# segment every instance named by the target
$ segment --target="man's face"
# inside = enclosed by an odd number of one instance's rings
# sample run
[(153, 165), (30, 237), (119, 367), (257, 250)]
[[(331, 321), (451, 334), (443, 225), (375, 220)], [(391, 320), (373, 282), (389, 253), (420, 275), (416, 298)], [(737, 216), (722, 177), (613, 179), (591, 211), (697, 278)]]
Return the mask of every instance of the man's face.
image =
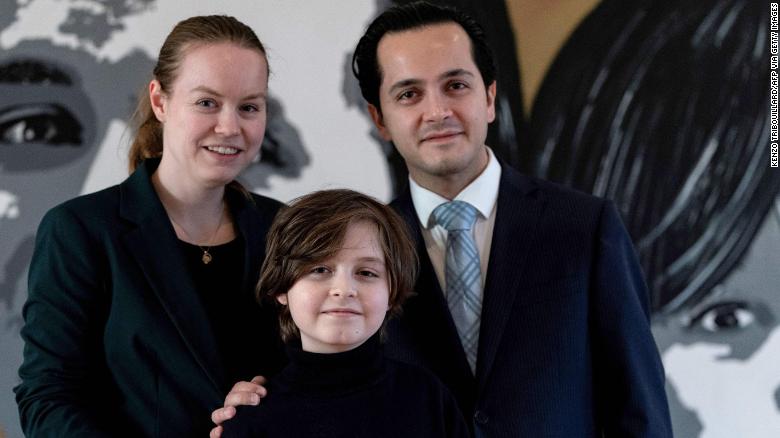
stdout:
[(405, 161), (412, 178), (424, 187), (437, 186), (436, 181), (454, 178), (470, 182), (481, 172), (487, 162), (484, 144), (489, 123), (495, 119), (494, 99), (496, 90), (495, 82), (486, 89), (479, 71), (472, 57), (470, 39), (464, 30), (456, 23), (444, 23), (385, 35), (380, 41), (377, 50), (377, 57), (382, 76), (379, 93), (381, 110), (369, 105), (372, 117), (381, 135), (387, 140), (392, 141)]

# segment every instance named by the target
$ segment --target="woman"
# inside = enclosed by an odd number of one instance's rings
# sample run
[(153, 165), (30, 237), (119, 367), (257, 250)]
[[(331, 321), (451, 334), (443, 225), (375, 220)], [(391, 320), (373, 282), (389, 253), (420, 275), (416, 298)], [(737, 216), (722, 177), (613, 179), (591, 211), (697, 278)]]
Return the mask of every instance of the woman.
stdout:
[(220, 404), (231, 382), (277, 371), (283, 356), (275, 328), (275, 316), (260, 309), (252, 299), (262, 260), (266, 232), (280, 204), (267, 198), (249, 194), (233, 181), (258, 153), (265, 132), (268, 67), (264, 47), (252, 30), (230, 16), (193, 17), (177, 24), (162, 46), (152, 80), (142, 98), (136, 114), (138, 130), (128, 157), (132, 175), (118, 186), (71, 200), (51, 210), (41, 221), (30, 271), (28, 300), (24, 309), (24, 362), (20, 369), (21, 384), (15, 389), (23, 429), (28, 436), (206, 436), (210, 428), (209, 413)]

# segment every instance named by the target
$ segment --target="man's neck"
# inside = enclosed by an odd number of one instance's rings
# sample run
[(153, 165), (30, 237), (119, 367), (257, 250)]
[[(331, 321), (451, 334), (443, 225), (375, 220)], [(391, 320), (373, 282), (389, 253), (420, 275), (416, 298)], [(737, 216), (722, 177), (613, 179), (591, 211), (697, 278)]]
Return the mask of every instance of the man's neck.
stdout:
[(409, 169), (411, 178), (420, 186), (449, 200), (453, 199), (470, 184), (482, 174), (489, 163), (490, 157), (487, 147), (485, 147), (481, 162), (470, 165), (462, 171), (446, 175), (433, 175), (415, 171), (414, 169)]

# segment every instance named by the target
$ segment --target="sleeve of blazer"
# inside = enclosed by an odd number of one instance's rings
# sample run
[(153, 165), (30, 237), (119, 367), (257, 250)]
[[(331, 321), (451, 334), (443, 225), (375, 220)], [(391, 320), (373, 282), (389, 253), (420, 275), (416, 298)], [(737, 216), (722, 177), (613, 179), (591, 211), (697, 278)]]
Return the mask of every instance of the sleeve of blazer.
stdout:
[(23, 310), (25, 324), (21, 332), (25, 343), (22, 364), (19, 371), (21, 382), (15, 389), (22, 427), (26, 436), (100, 437), (121, 436), (121, 433), (108, 431), (106, 423), (119, 420), (110, 412), (111, 398), (96, 399), (95, 382), (105, 370), (102, 349), (102, 327), (107, 316), (108, 290), (106, 284), (105, 259), (82, 218), (87, 215), (75, 215), (63, 205), (49, 212), (44, 218), (38, 230), (35, 249), (29, 272), (28, 298)]
[(662, 364), (650, 329), (648, 291), (630, 238), (613, 203), (606, 202), (602, 210), (599, 227), (594, 283), (592, 289), (594, 295), (591, 325), (595, 328), (594, 341), (596, 349), (594, 362), (596, 391), (600, 421), (606, 437), (672, 437), (671, 424), (664, 384), (665, 378)]

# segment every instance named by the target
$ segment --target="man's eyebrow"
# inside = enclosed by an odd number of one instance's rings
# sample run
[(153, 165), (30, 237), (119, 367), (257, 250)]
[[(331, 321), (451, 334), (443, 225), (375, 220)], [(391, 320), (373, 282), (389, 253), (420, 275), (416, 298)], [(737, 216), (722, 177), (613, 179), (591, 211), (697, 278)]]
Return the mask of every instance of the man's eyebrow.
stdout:
[[(202, 92), (213, 95), (217, 97), (224, 97), (222, 94), (211, 88), (206, 86), (197, 86), (190, 91), (193, 92)], [(243, 97), (242, 100), (250, 100), (258, 98), (265, 98), (267, 93), (263, 91), (259, 91)]]
[(406, 79), (398, 81), (391, 86), (388, 90), (388, 93), (391, 94), (398, 89), (416, 85), (422, 83), (422, 80), (413, 78), (409, 78), (411, 79)]
[[(413, 78), (405, 79), (396, 82), (388, 89), (388, 93), (391, 94), (398, 89), (421, 84), (423, 81), (419, 79)], [(446, 79), (454, 77), (469, 76), (467, 77), (474, 78), (475, 74), (465, 69), (460, 68), (456, 68), (445, 72), (438, 77), (441, 79)]]
[(441, 79), (452, 78), (450, 77), (467, 76), (472, 78), (476, 76), (471, 72), (467, 70), (460, 68), (456, 68), (458, 69), (453, 69), (446, 72), (440, 76)]

